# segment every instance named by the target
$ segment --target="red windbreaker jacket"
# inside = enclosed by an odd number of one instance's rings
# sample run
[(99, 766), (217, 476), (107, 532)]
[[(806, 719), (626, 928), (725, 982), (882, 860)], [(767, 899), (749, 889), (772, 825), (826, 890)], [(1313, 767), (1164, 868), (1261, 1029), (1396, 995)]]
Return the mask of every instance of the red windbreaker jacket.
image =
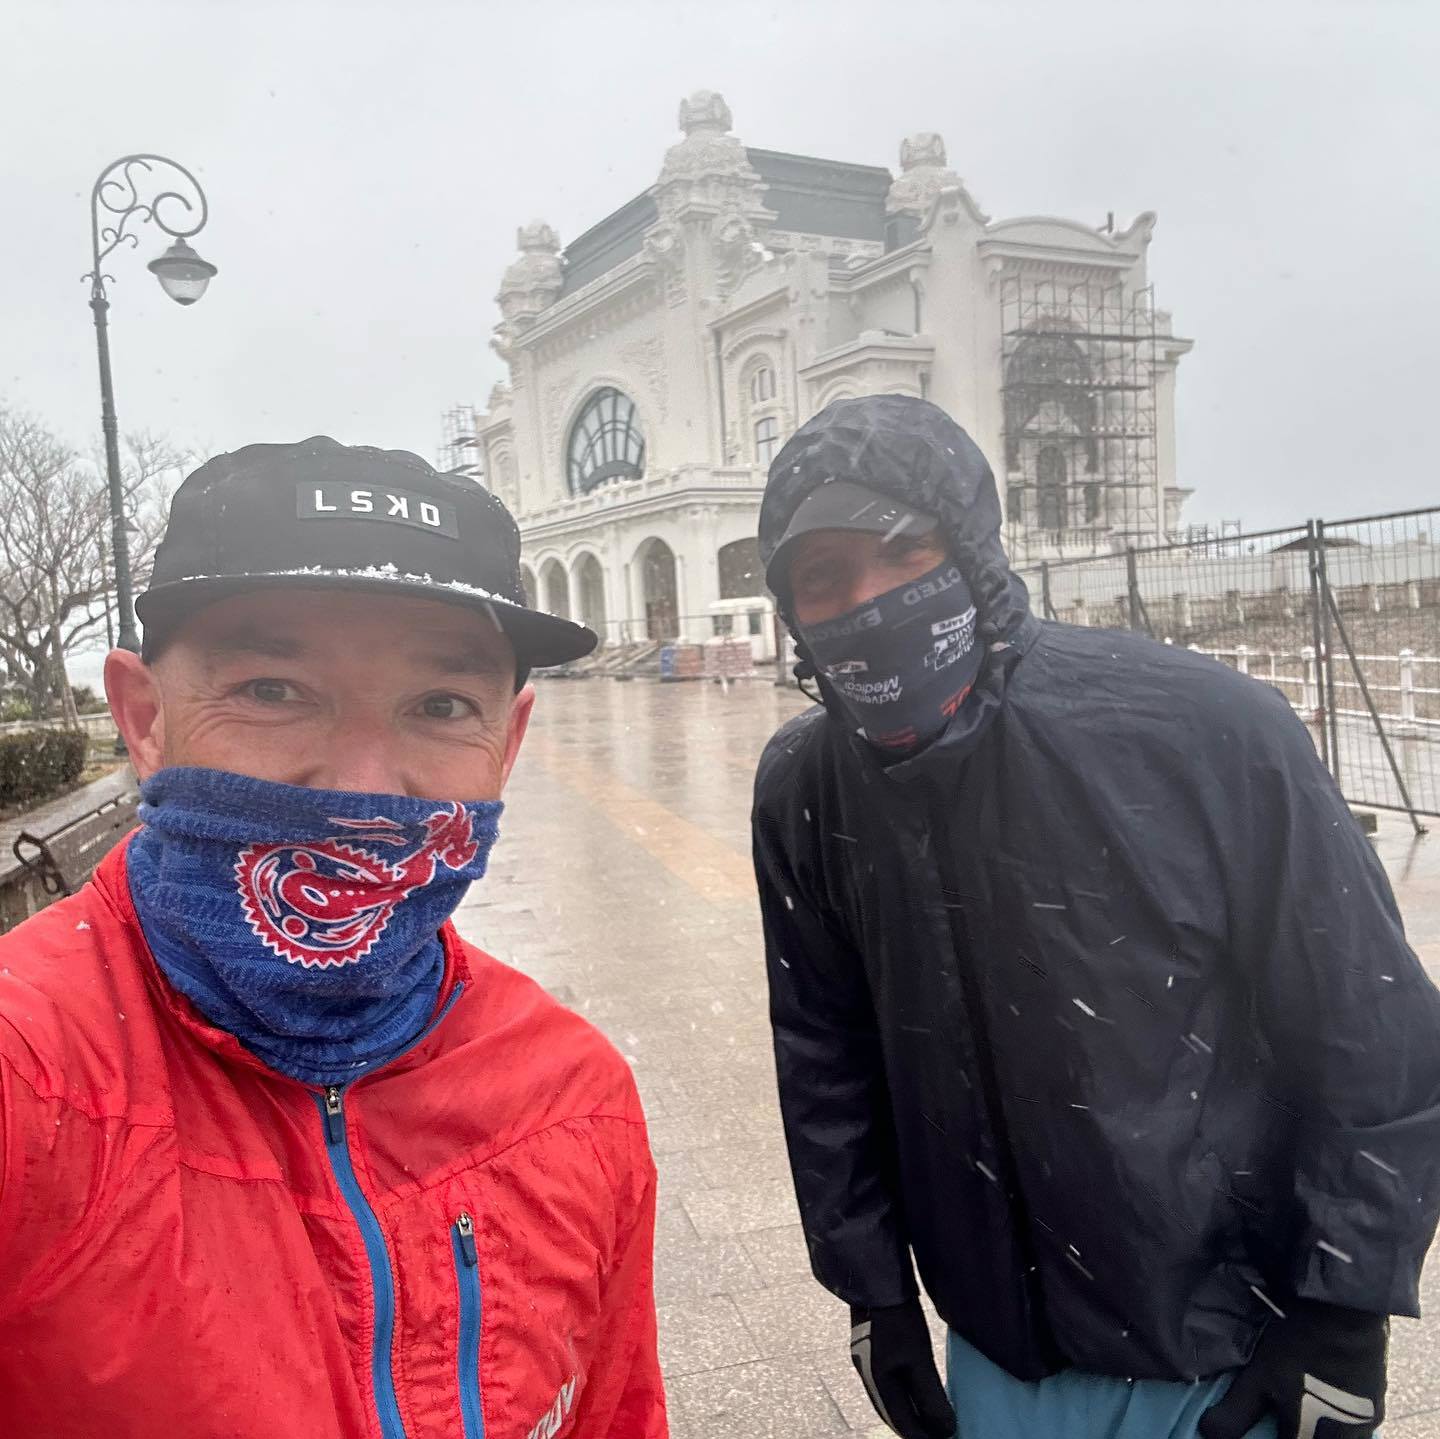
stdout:
[(634, 1083), (623, 1060), (598, 1032), (521, 975), (442, 930), (447, 966), (438, 1019), (409, 1052), (345, 1088), (316, 1089), (273, 1073), (171, 990), (148, 953), (130, 899), (120, 847), (85, 888), (0, 938), (0, 1435), (7, 1439), (329, 1439), (663, 1439), (668, 1429), (657, 1361), (651, 1276), (655, 1175)]

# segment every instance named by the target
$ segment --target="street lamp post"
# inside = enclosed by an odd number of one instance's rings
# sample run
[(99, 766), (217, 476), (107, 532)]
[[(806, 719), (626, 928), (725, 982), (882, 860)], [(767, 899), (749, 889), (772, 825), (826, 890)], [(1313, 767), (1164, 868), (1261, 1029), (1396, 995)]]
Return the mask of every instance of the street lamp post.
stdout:
[[(175, 242), (148, 266), (166, 293), (179, 304), (188, 305), (198, 300), (217, 271), (185, 242), (205, 225), (209, 207), (199, 183), (187, 169), (164, 156), (137, 153), (115, 161), (101, 173), (92, 190), (92, 271), (83, 277), (91, 282), (90, 304), (96, 329), (116, 594), (119, 647), (138, 652), (140, 646), (135, 624), (127, 524), (125, 514), (108, 338), (106, 278), (101, 262), (124, 242), (136, 248), (139, 240), (129, 225), (152, 222)], [(183, 177), (183, 188), (161, 188), (145, 200), (139, 186), (157, 165)]]

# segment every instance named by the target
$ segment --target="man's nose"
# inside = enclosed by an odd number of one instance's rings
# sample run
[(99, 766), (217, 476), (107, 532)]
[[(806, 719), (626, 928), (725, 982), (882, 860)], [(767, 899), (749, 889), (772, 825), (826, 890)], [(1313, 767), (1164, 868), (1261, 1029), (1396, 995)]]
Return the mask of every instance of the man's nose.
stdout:
[(313, 782), (319, 787), (352, 792), (386, 794), (406, 794), (404, 752), (398, 738), (370, 719), (358, 719), (337, 721), (328, 737), (326, 752), (319, 765), (323, 778)]

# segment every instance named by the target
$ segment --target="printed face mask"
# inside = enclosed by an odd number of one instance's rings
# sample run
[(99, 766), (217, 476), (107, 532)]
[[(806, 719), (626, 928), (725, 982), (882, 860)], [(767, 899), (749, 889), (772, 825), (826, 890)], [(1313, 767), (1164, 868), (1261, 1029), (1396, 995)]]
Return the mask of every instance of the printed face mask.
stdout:
[(442, 802), (301, 788), (200, 767), (162, 769), (140, 787), (142, 825), (126, 852), (130, 888), (147, 941), (166, 976), (211, 1022), (231, 1033), (275, 1070), (314, 1084), (340, 1083), (392, 1057), (418, 1035), (433, 1014), (445, 965), (437, 932), (459, 903), (468, 885), (484, 874), (502, 808), (499, 802)]
[(832, 620), (802, 628), (803, 636), (818, 669), (867, 741), (897, 756), (916, 748), (938, 735), (973, 687), (983, 655), (976, 642), (976, 608), (958, 567), (949, 559), (935, 569)]

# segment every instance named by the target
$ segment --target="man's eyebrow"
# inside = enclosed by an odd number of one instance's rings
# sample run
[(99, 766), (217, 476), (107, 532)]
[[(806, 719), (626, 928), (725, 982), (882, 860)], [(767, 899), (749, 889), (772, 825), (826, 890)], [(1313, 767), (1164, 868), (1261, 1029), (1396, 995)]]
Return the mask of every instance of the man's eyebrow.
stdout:
[(280, 659), (296, 659), (304, 653), (304, 646), (296, 639), (283, 633), (260, 631), (252, 629), (221, 630), (207, 639), (204, 646), (207, 658), (217, 660), (240, 656), (253, 656)]
[(466, 675), (493, 675), (509, 670), (509, 663), (487, 646), (457, 640), (441, 648), (437, 646), (424, 648), (413, 655), (415, 667), (431, 668), (445, 674)]

